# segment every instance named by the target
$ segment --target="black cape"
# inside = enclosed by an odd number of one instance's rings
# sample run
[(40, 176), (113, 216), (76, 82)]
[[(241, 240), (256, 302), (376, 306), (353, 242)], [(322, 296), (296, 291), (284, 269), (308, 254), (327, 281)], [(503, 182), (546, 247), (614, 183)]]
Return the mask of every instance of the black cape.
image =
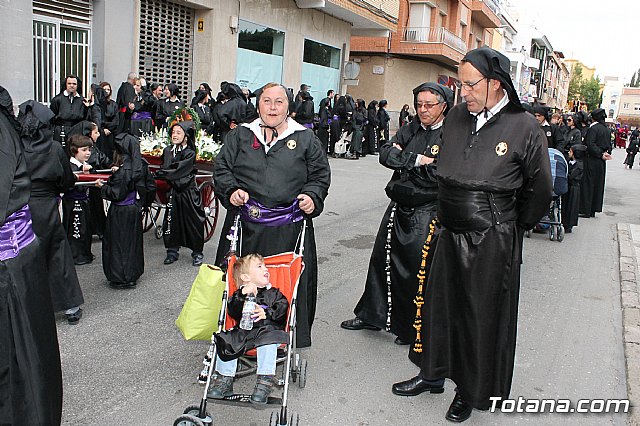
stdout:
[[(308, 194), (314, 201), (315, 211), (305, 219), (307, 223), (304, 252), (305, 270), (301, 277), (298, 290), (297, 319), (297, 347), (311, 346), (311, 327), (315, 316), (317, 292), (317, 255), (312, 218), (322, 213), (330, 182), (330, 170), (327, 158), (317, 137), (308, 129), (298, 131), (274, 144), (266, 155), (262, 145), (256, 140), (252, 131), (246, 127), (241, 126), (230, 132), (220, 153), (216, 158), (214, 173), (215, 194), (228, 211), (222, 230), (215, 264), (222, 265), (231, 245), (227, 238), (237, 210), (230, 203), (230, 196), (235, 190), (240, 188), (248, 192), (250, 197), (268, 207), (290, 205), (300, 193)], [(292, 251), (296, 245), (303, 223), (302, 221), (278, 227), (268, 227), (252, 223), (242, 223), (242, 254), (257, 253), (266, 256)]]
[[(45, 263), (41, 261), (43, 254), (37, 239), (20, 251), (16, 257), (0, 261), (0, 424), (23, 425), (57, 425), (61, 424), (62, 400), (62, 377), (56, 329)], [(11, 101), (7, 92), (0, 87), (0, 165), (0, 189), (0, 227), (5, 224), (6, 218), (26, 205), (30, 196), (30, 184), (26, 162), (22, 152), (20, 139), (13, 122)], [(7, 240), (2, 243), (10, 244)]]
[[(255, 304), (265, 306), (266, 319), (255, 322), (251, 330), (245, 330), (238, 327), (216, 334), (217, 355), (224, 361), (230, 361), (243, 355), (246, 351), (263, 345), (289, 343), (288, 334), (284, 331), (289, 303), (285, 296), (275, 287), (259, 288)], [(239, 288), (228, 301), (228, 314), (239, 323), (242, 316), (242, 311), (246, 297)]]
[(512, 379), (515, 350), (523, 230), (532, 228), (548, 210), (551, 200), (552, 184), (546, 139), (535, 119), (516, 105), (510, 103), (488, 121), (479, 131), (475, 132), (475, 121), (464, 104), (459, 104), (450, 111), (445, 122), (438, 166), (439, 185), (438, 216), (443, 228), (439, 237), (428, 279), (423, 318), (424, 348), (420, 362), (423, 376), (428, 379), (450, 378), (456, 383), (458, 392), (466, 402), (479, 409), (489, 409), (491, 395), (508, 399)]
[(171, 187), (163, 224), (163, 236), (165, 247), (170, 248), (184, 246), (195, 252), (202, 252), (204, 243), (204, 222), (205, 218), (201, 195), (197, 187), (195, 179), (196, 170), (195, 165), (196, 153), (192, 148), (187, 147), (175, 153), (172, 145), (164, 148), (163, 157), (163, 166), (157, 173), (157, 177), (168, 181)]
[[(402, 179), (404, 175), (419, 192), (424, 201), (420, 206), (408, 206), (392, 201), (387, 208), (380, 225), (370, 260), (364, 292), (354, 311), (357, 317), (368, 323), (385, 329), (389, 320), (390, 331), (406, 342), (414, 342), (415, 338), (414, 322), (417, 308), (413, 301), (418, 291), (418, 282), (417, 275), (421, 265), (422, 250), (430, 229), (429, 225), (436, 215), (437, 189), (436, 167), (435, 162), (425, 167), (414, 167), (418, 153), (435, 159), (439, 151), (441, 128), (424, 130), (417, 117), (408, 125), (402, 127), (392, 139), (381, 147), (379, 160), (381, 164), (395, 171), (391, 181)], [(390, 280), (391, 304), (388, 300), (388, 286), (386, 272), (386, 248), (390, 215), (394, 209), (394, 218), (391, 230), (390, 253)], [(426, 267), (427, 274), (433, 257), (428, 255)], [(431, 247), (435, 247), (438, 232), (432, 236)], [(403, 147), (402, 152), (392, 145), (397, 144)]]
[(602, 155), (606, 152), (611, 152), (611, 132), (604, 124), (599, 122), (589, 127), (583, 142), (587, 147), (587, 155), (584, 165), (584, 174), (581, 186), (580, 203), (580, 213), (587, 216), (594, 217), (596, 212), (602, 212), (606, 172), (606, 161), (602, 159)]
[(120, 135), (115, 139), (116, 149), (123, 157), (123, 163), (119, 168), (109, 179), (101, 189), (102, 198), (111, 201), (107, 218), (105, 231), (102, 243), (102, 260), (104, 273), (108, 281), (115, 283), (135, 283), (144, 272), (143, 232), (142, 228), (141, 209), (138, 201), (130, 205), (116, 205), (117, 202), (125, 200), (129, 194), (136, 191), (136, 179), (140, 179), (142, 163), (132, 161), (136, 149), (139, 158), (139, 146), (136, 138), (129, 135)]
[(84, 302), (83, 295), (76, 271), (70, 246), (61, 222), (58, 198), (61, 193), (73, 187), (75, 180), (68, 158), (61, 145), (53, 141), (46, 107), (34, 101), (27, 101), (20, 106), (20, 120), (23, 126), (21, 138), (25, 160), (28, 166), (31, 182), (31, 192), (29, 201), (32, 217), (33, 230), (39, 238), (48, 272), (48, 277), (54, 311), (60, 311), (79, 306)]

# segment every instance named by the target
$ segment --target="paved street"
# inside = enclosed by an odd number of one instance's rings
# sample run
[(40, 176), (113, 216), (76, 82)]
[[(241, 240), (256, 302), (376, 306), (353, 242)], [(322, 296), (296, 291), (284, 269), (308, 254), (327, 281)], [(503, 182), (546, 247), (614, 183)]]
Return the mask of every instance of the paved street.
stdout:
[[(609, 162), (604, 212), (593, 219), (580, 219), (580, 226), (561, 243), (549, 241), (546, 235), (536, 234), (525, 242), (525, 262), (523, 267), (518, 344), (512, 398), (566, 398), (575, 401), (582, 398), (626, 398), (625, 365), (622, 336), (616, 223), (640, 223), (640, 201), (634, 188), (640, 180), (640, 167), (624, 170), (624, 150), (614, 150), (614, 160)], [(108, 287), (102, 271), (100, 243), (96, 240), (93, 247), (96, 263), (78, 268), (86, 298), (85, 315), (78, 326), (69, 326), (62, 316), (57, 317), (65, 386), (64, 425), (170, 425), (186, 406), (199, 402), (203, 388), (195, 382), (207, 342), (185, 342), (174, 324), (198, 269), (191, 266), (188, 249), (175, 265), (163, 266), (164, 247), (151, 233), (145, 235), (146, 271), (135, 290), (116, 290)], [(332, 160), (333, 182), (324, 214), (315, 221), (321, 277), (313, 348), (301, 352), (310, 362), (306, 389), (291, 387), (290, 408), (300, 414), (302, 425), (404, 425), (447, 424), (443, 417), (454, 395), (454, 385), (447, 381), (445, 394), (404, 398), (391, 395), (391, 383), (414, 376), (417, 370), (407, 359), (407, 347), (395, 346), (392, 335), (382, 332), (341, 330), (339, 323), (353, 315), (352, 310), (362, 293), (369, 256), (387, 200), (383, 188), (391, 173), (378, 164), (377, 157), (368, 156), (360, 161)], [(538, 425), (624, 425), (625, 414), (495, 414), (475, 411), (467, 425), (533, 424)], [(217, 425), (268, 425), (269, 412), (210, 404)], [(205, 260), (213, 259), (219, 234), (205, 246)], [(236, 381), (236, 390), (252, 390), (254, 377)]]

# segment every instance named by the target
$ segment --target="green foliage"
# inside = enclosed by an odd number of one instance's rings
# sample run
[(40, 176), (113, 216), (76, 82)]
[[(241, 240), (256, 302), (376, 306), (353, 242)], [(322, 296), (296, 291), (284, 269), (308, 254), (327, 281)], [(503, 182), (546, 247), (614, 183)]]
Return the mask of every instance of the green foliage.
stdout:
[(638, 69), (633, 75), (630, 82), (629, 87), (640, 87), (640, 69)]
[(572, 70), (571, 77), (569, 84), (568, 93), (568, 99), (570, 100), (581, 99), (581, 87), (583, 83), (583, 72), (581, 64), (576, 64)]
[(580, 92), (584, 101), (587, 103), (589, 111), (597, 108), (599, 108), (601, 100), (600, 87), (600, 83), (599, 78), (593, 78), (582, 83), (581, 87)]

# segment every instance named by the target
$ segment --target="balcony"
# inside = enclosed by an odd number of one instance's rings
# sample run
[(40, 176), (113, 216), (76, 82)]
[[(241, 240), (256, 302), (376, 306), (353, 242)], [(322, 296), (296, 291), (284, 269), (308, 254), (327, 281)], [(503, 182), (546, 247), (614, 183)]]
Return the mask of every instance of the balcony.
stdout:
[(444, 28), (418, 27), (408, 27), (403, 30), (402, 37), (402, 42), (420, 43), (443, 44), (461, 53), (466, 53), (467, 48), (466, 44), (463, 40)]
[(492, 0), (472, 0), (471, 7), (472, 17), (478, 24), (484, 28), (498, 28), (501, 24), (500, 20), (497, 15), (498, 8)]

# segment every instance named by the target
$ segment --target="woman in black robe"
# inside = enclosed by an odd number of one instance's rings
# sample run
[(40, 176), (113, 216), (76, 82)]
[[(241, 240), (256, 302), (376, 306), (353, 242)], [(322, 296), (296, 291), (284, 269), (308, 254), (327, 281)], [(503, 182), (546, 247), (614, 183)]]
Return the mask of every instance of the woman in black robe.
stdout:
[[(307, 223), (304, 249), (305, 269), (299, 282), (297, 312), (297, 347), (311, 346), (311, 328), (315, 314), (317, 291), (317, 256), (312, 218), (316, 217), (322, 212), (330, 183), (330, 170), (328, 161), (320, 142), (311, 130), (305, 128), (286, 116), (293, 97), (292, 93), (278, 83), (270, 83), (258, 92), (257, 101), (260, 118), (240, 126), (228, 134), (225, 144), (216, 159), (214, 171), (215, 194), (228, 212), (222, 230), (215, 263), (222, 266), (230, 249), (230, 242), (227, 238), (239, 209), (247, 217), (242, 220), (240, 254), (257, 253), (266, 256), (291, 251), (295, 248), (302, 229), (303, 221)], [(269, 226), (260, 221), (261, 210), (270, 211), (277, 208), (287, 209), (294, 218), (283, 219), (279, 226)]]
[(171, 187), (163, 223), (163, 238), (167, 253), (164, 264), (171, 264), (178, 260), (180, 246), (192, 249), (192, 266), (200, 266), (203, 261), (204, 229), (205, 216), (201, 196), (195, 181), (196, 170), (195, 165), (196, 156), (195, 139), (195, 132), (192, 121), (183, 121), (174, 124), (170, 127), (172, 146), (168, 146), (164, 149), (162, 168), (155, 174), (158, 178), (167, 180)]
[(83, 295), (75, 268), (71, 249), (61, 222), (59, 211), (59, 194), (74, 187), (75, 179), (67, 155), (61, 145), (52, 139), (52, 131), (49, 125), (53, 113), (41, 104), (34, 101), (28, 101), (20, 105), (19, 120), (22, 127), (21, 139), (32, 185), (29, 206), (32, 213), (33, 228), (40, 241), (48, 271), (48, 279), (54, 311), (65, 311), (69, 324), (77, 324), (82, 314), (80, 307), (84, 302)]
[(329, 133), (330, 121), (331, 117), (330, 102), (329, 98), (325, 98), (320, 102), (319, 111), (319, 124), (317, 132), (318, 139), (320, 140), (323, 147), (323, 151), (327, 154), (329, 147)]
[(377, 154), (379, 149), (377, 129), (378, 125), (377, 113), (376, 110), (378, 102), (376, 100), (372, 100), (367, 107), (367, 123), (365, 132), (366, 138), (365, 144), (366, 148), (363, 152), (365, 154)]
[[(341, 327), (351, 330), (384, 328), (397, 336), (396, 344), (416, 344), (421, 347), (421, 342), (416, 342), (416, 331), (414, 321), (422, 306), (416, 306), (414, 298), (423, 297), (424, 286), (419, 290), (418, 274), (421, 269), (425, 278), (428, 274), (440, 227), (435, 220), (438, 188), (435, 160), (439, 152), (442, 125), (445, 115), (453, 105), (453, 92), (447, 87), (434, 83), (424, 83), (413, 90), (415, 108), (418, 113), (410, 124), (403, 126), (393, 138), (381, 147), (379, 160), (382, 165), (395, 172), (386, 188), (387, 195), (391, 200), (382, 219), (371, 256), (364, 292), (354, 310), (356, 317), (341, 323)], [(423, 252), (427, 239), (431, 255), (423, 259)]]
[(141, 210), (137, 197), (136, 185), (142, 178), (142, 167), (144, 167), (141, 157), (138, 139), (128, 134), (120, 134), (115, 139), (116, 165), (117, 169), (109, 179), (101, 188), (102, 197), (111, 202), (108, 213), (104, 237), (102, 241), (102, 257), (103, 269), (109, 283), (116, 288), (128, 288), (136, 286), (137, 281), (144, 271), (143, 233), (142, 229)]
[(184, 107), (184, 102), (179, 99), (179, 89), (176, 84), (170, 83), (165, 86), (164, 95), (165, 93), (165, 99), (159, 103), (156, 112), (156, 121), (155, 126), (158, 128), (167, 128), (167, 121), (175, 112), (177, 110)]
[(60, 425), (62, 412), (62, 378), (56, 328), (45, 264), (42, 260), (43, 252), (32, 228), (28, 203), (30, 196), (30, 182), (18, 132), (19, 126), (14, 117), (12, 101), (7, 91), (0, 86), (0, 181), (0, 275), (0, 425)]
[(587, 147), (587, 156), (584, 162), (584, 174), (581, 186), (580, 203), (579, 213), (586, 217), (595, 217), (595, 213), (602, 212), (604, 194), (606, 171), (606, 161), (611, 160), (611, 132), (605, 124), (606, 113), (603, 108), (598, 108), (591, 113), (591, 117), (596, 122), (589, 127), (583, 142)]
[(128, 107), (131, 114), (131, 119), (129, 133), (138, 138), (145, 134), (150, 134), (154, 131), (155, 103), (154, 99), (151, 93), (143, 90), (140, 78), (135, 78), (133, 84), (135, 96), (129, 104)]
[(101, 132), (103, 137), (101, 139), (98, 148), (111, 160), (113, 160), (114, 144), (114, 138), (117, 133), (119, 116), (117, 103), (111, 99), (112, 91), (111, 85), (107, 82), (103, 82), (99, 84), (103, 89), (106, 95), (105, 99), (104, 118), (102, 124)]
[(199, 90), (195, 92), (195, 96), (192, 102), (196, 102), (192, 107), (198, 116), (200, 120), (200, 124), (202, 129), (209, 135), (213, 135), (215, 131), (214, 129), (213, 120), (210, 107), (209, 106), (209, 93), (205, 90)]
[(386, 109), (388, 105), (387, 99), (381, 99), (378, 105), (377, 117), (378, 133), (378, 140), (380, 145), (386, 143), (389, 139), (389, 129), (390, 117)]

